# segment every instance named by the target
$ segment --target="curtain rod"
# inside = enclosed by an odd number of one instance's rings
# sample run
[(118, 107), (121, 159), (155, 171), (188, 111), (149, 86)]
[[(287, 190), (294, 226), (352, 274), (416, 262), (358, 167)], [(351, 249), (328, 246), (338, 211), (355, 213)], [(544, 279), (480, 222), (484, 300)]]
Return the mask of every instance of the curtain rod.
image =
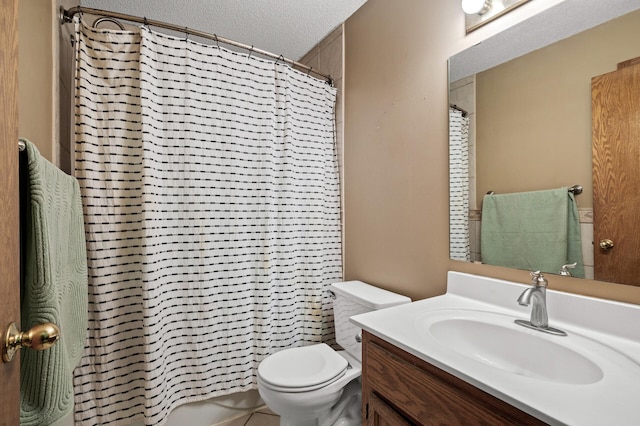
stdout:
[(276, 60), (276, 63), (280, 61), (307, 71), (307, 74), (314, 74), (325, 79), (327, 83), (333, 86), (333, 80), (330, 76), (315, 70), (313, 68), (293, 60), (242, 43), (212, 34), (186, 27), (182, 27), (172, 24), (160, 21), (152, 20), (145, 17), (141, 17), (109, 11), (78, 6), (66, 10), (62, 5), (59, 10), (59, 19), (61, 25), (72, 22), (73, 17), (77, 14), (87, 13), (88, 14), (124, 20), (162, 28), (197, 36), (244, 49)]

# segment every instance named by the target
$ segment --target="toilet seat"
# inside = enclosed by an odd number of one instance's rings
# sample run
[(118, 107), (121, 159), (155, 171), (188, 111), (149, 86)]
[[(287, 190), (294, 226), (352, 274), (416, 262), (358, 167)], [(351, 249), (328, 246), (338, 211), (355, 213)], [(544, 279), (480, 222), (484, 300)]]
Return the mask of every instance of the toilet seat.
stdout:
[(326, 344), (316, 344), (309, 346), (286, 349), (271, 355), (261, 362), (258, 368), (258, 375), (264, 386), (276, 391), (285, 392), (307, 392), (323, 387), (337, 380), (345, 374), (348, 366), (347, 360), (338, 354)]

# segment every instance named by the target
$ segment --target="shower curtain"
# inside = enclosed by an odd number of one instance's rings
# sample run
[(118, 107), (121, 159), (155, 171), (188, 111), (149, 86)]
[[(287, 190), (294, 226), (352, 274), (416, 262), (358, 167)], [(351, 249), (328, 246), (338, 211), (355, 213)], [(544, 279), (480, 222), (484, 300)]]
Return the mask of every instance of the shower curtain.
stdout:
[(463, 117), (462, 112), (453, 108), (449, 108), (449, 134), (450, 206), (450, 258), (455, 260), (470, 261), (469, 224), (469, 182), (468, 135), (469, 121), (467, 117)]
[(178, 37), (161, 34), (144, 27), (133, 31), (94, 30), (76, 21), (75, 172), (82, 189), (89, 268), (89, 327), (85, 354), (75, 375), (76, 425), (115, 425), (141, 421), (149, 425), (162, 425), (172, 409), (181, 404), (255, 388), (257, 366), (263, 358), (280, 349), (334, 339), (329, 284), (342, 279), (339, 181), (334, 138), (335, 89), (283, 64)]

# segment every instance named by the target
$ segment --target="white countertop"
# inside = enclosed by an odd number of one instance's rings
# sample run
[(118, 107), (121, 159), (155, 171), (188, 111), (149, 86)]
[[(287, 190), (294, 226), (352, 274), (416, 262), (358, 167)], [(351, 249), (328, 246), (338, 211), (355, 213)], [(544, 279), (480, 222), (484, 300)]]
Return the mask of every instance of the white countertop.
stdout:
[[(499, 319), (504, 317), (506, 327), (511, 327), (514, 319), (529, 319), (531, 307), (522, 307), (515, 301), (526, 287), (526, 283), (518, 284), (506, 281), (456, 272), (449, 272), (447, 290), (445, 295), (351, 317), (351, 321), (365, 330), (509, 403), (526, 412), (550, 424), (585, 425), (640, 425), (640, 306), (610, 301), (555, 291), (547, 289), (547, 303), (549, 315), (549, 325), (567, 331), (568, 337), (556, 336), (522, 328), (523, 332), (569, 348), (597, 364), (604, 374), (601, 380), (586, 384), (571, 384), (528, 375), (516, 374), (478, 361), (453, 350), (436, 339), (424, 329), (424, 318), (435, 313), (442, 318), (450, 312), (464, 316), (466, 312), (486, 312)], [(553, 364), (552, 356), (543, 362)], [(508, 347), (509, 341), (499, 343)]]

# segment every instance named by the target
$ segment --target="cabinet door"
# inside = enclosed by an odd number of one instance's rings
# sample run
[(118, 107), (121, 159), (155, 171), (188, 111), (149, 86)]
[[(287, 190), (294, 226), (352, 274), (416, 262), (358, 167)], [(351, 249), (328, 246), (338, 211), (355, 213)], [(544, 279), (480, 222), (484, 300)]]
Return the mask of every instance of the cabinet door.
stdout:
[(408, 421), (403, 417), (394, 409), (372, 392), (368, 396), (368, 415), (366, 418), (366, 426), (412, 426), (413, 424)]
[[(501, 426), (526, 425), (544, 425), (541, 421), (496, 398), (468, 383), (420, 359), (365, 331), (363, 335), (363, 418), (367, 419), (367, 425), (478, 425)], [(369, 421), (367, 415), (375, 418)]]

